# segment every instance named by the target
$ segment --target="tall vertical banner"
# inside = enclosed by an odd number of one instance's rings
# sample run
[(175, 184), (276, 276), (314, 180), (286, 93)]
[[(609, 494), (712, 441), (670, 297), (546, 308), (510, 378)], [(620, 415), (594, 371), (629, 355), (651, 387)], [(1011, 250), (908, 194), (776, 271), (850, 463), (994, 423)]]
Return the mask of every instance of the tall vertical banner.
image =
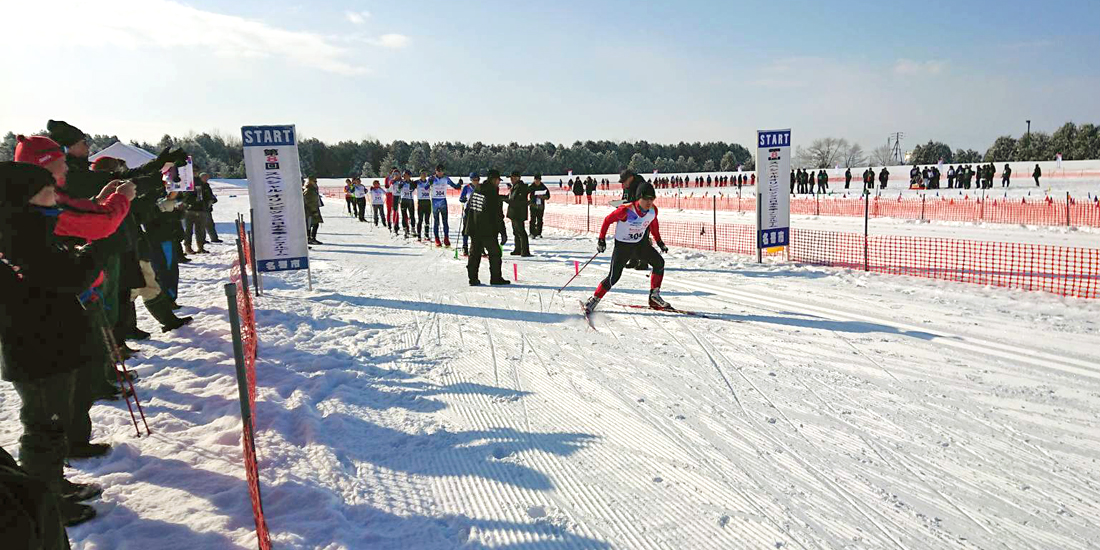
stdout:
[(790, 195), (789, 180), (791, 147), (790, 142), (791, 129), (779, 130), (758, 131), (757, 174), (757, 209), (758, 259), (760, 250), (788, 246), (790, 242)]
[(250, 204), (253, 210), (253, 237), (257, 268), (261, 272), (273, 272), (308, 269), (308, 251), (300, 165), (294, 124), (277, 126), (242, 126), (244, 158), (249, 186)]

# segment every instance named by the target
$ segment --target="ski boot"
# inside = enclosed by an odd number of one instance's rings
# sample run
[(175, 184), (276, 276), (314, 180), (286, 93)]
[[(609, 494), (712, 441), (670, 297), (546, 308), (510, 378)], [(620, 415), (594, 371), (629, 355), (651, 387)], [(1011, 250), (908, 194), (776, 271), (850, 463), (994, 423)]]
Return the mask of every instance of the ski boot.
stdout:
[(660, 289), (651, 289), (649, 296), (649, 305), (651, 309), (660, 310), (669, 310), (674, 309), (671, 305), (660, 296)]
[(462, 253), (463, 256), (469, 256), (469, 253), (468, 246), (463, 246)]
[(442, 247), (442, 241), (441, 243), (440, 239), (436, 238), (435, 241), (435, 246), (438, 247)]
[(452, 247), (451, 246), (451, 243), (449, 239), (449, 237), (445, 237), (443, 241), (443, 245), (448, 248)]
[(593, 295), (584, 303), (584, 308), (586, 315), (591, 314), (596, 308), (602, 299)]

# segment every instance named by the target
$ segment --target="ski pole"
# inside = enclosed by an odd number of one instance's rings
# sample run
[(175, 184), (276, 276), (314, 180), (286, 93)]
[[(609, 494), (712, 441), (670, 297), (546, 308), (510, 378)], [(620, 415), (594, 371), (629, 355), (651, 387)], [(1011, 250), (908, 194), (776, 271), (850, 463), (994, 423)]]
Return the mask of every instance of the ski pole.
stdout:
[[(111, 333), (105, 311), (100, 307), (97, 313), (102, 336), (114, 363), (116, 375), (119, 382), (138, 436), (139, 438), (141, 434), (130, 401), (131, 396), (146, 429), (146, 436), (151, 434), (145, 415), (131, 377), (120, 350)], [(127, 384), (130, 395), (126, 396)]]
[(556, 293), (559, 293), (567, 287), (580, 273), (582, 271), (598, 256), (599, 252), (597, 252), (582, 266), (576, 272), (574, 276), (570, 278), (564, 286), (559, 289)]

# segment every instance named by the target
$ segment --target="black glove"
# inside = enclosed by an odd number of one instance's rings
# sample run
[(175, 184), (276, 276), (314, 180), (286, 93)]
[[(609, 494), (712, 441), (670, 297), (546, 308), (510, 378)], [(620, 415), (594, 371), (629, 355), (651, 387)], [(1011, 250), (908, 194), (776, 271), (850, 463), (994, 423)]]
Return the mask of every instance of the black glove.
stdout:
[(606, 243), (605, 239), (601, 238), (599, 238), (597, 244), (597, 249), (598, 253), (603, 253), (606, 249)]
[(668, 253), (668, 247), (662, 242), (664, 241), (657, 241), (657, 245), (660, 250), (664, 253)]
[(500, 235), (500, 240), (501, 246), (503, 246), (508, 243), (507, 242), (507, 234), (502, 232)]

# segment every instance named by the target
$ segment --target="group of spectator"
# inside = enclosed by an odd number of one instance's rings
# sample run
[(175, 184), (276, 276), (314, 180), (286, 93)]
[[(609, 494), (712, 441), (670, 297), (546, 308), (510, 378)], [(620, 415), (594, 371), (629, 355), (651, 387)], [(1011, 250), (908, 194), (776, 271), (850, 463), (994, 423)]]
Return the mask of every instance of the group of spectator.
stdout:
[(90, 410), (96, 400), (121, 400), (123, 390), (117, 364), (137, 352), (126, 341), (148, 339), (151, 335), (137, 326), (135, 303), (138, 297), (164, 332), (185, 326), (192, 318), (176, 316), (180, 265), (189, 261), (183, 253), (204, 253), (207, 239), (219, 243), (209, 212), (215, 200), (204, 173), (196, 182), (195, 192), (168, 192), (168, 183), (180, 181), (176, 168), (188, 162), (185, 151), (166, 149), (144, 166), (130, 168), (120, 159), (102, 157), (91, 163), (86, 135), (72, 124), (50, 120), (47, 135), (18, 136), (13, 161), (0, 164), (0, 375), (13, 385), (20, 398), (19, 464), (6, 452), (0, 449), (0, 509), (4, 509), (5, 541), (29, 541), (19, 548), (69, 548), (64, 528), (92, 519), (97, 512), (85, 503), (103, 492), (97, 483), (73, 483), (64, 476), (65, 463), (105, 456), (112, 451), (108, 443), (93, 443)]
[(812, 170), (799, 169), (791, 171), (790, 180), (790, 194), (824, 194), (828, 192), (828, 182), (829, 178), (825, 170), (821, 170), (816, 173)]
[(698, 176), (691, 178), (681, 176), (663, 177), (656, 178), (651, 182), (655, 188), (662, 189), (694, 187), (735, 187), (740, 188), (746, 185), (756, 185), (756, 173), (739, 173), (734, 175), (710, 176)]
[[(583, 180), (579, 177), (567, 181), (566, 188), (572, 192), (575, 197), (575, 204), (581, 204), (581, 196), (587, 196), (587, 203), (592, 205), (592, 195), (600, 187), (608, 189), (610, 184), (607, 179), (598, 180), (591, 177), (587, 177)], [(563, 184), (559, 181), (559, 188)]]

